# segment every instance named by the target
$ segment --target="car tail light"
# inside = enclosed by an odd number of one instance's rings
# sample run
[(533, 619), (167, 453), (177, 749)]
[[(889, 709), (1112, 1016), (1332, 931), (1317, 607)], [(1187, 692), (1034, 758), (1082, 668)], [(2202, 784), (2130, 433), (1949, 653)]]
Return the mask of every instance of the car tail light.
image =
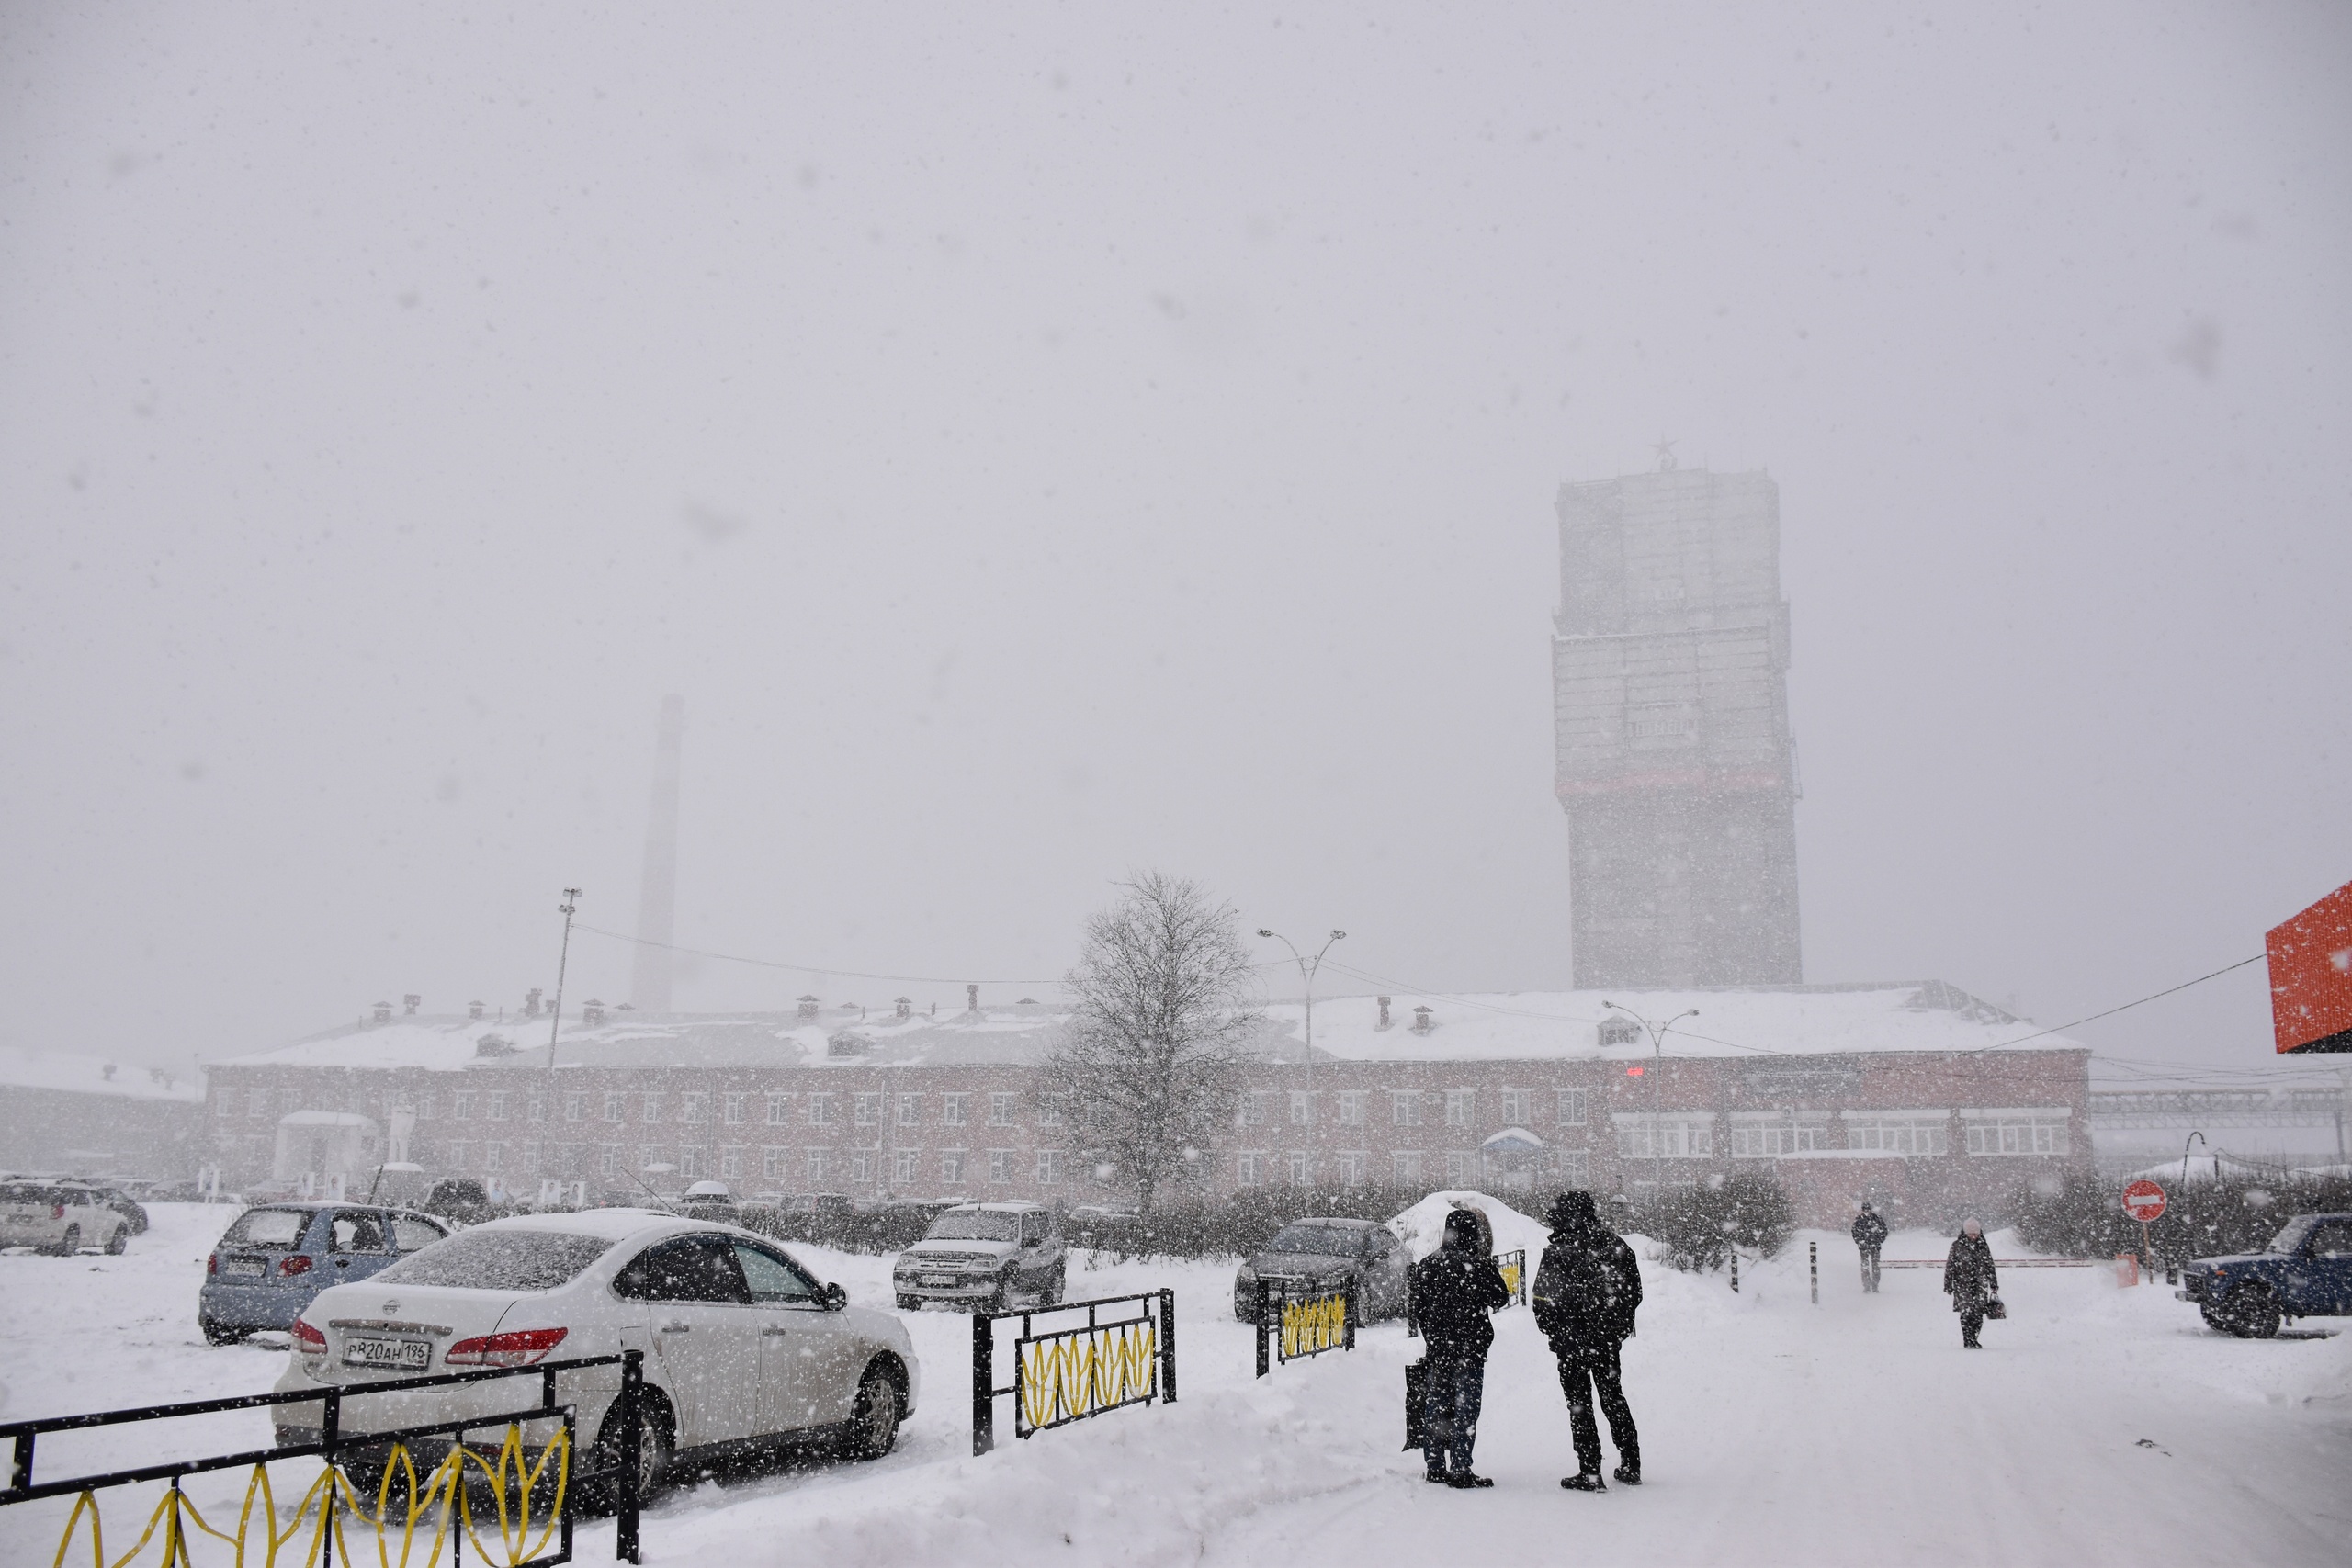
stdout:
[(293, 1347), (298, 1353), (308, 1355), (323, 1355), (326, 1349), (326, 1341), (322, 1332), (298, 1316), (291, 1326), (291, 1337)]
[(460, 1340), (451, 1346), (444, 1358), (447, 1364), (454, 1366), (487, 1366), (517, 1367), (533, 1365), (542, 1359), (568, 1336), (568, 1328), (553, 1327), (496, 1334)]
[(51, 1216), (53, 1220), (61, 1220), (65, 1217), (66, 1208), (62, 1203), (52, 1204)]
[(217, 1252), (208, 1255), (207, 1270), (208, 1276), (217, 1276), (219, 1272), (219, 1260)]
[(283, 1258), (279, 1265), (279, 1274), (284, 1277), (291, 1277), (309, 1272), (314, 1264), (311, 1257), (301, 1254), (291, 1254)]

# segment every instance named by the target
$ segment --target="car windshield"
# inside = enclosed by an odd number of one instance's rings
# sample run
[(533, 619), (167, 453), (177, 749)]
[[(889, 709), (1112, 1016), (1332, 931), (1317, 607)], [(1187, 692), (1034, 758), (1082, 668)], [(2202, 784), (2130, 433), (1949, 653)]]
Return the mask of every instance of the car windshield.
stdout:
[(312, 1217), (307, 1210), (262, 1209), (251, 1211), (239, 1218), (223, 1237), (223, 1245), (260, 1249), (288, 1250), (300, 1245)]
[(547, 1291), (567, 1284), (615, 1245), (609, 1239), (560, 1232), (480, 1229), (459, 1233), (401, 1259), (374, 1277), (381, 1282), (523, 1292)]
[(944, 1213), (933, 1220), (924, 1239), (938, 1240), (1018, 1241), (1020, 1233), (1020, 1217), (1017, 1213), (982, 1211)]
[(1354, 1256), (1360, 1249), (1359, 1233), (1353, 1230), (1327, 1226), (1294, 1224), (1283, 1228), (1268, 1246), (1267, 1252), (1340, 1257)]
[(2312, 1216), (2295, 1216), (2274, 1237), (2267, 1247), (2269, 1251), (2275, 1253), (2292, 1253), (2298, 1249), (2314, 1223)]

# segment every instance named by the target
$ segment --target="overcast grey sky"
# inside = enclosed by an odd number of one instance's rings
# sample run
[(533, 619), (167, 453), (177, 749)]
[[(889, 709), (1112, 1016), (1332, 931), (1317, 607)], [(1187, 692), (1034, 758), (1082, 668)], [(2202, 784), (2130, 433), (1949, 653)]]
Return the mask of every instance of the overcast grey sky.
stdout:
[[(1436, 990), (1566, 985), (1566, 824), (1552, 795), (1548, 660), (1558, 483), (1645, 468), (1661, 435), (1690, 464), (1771, 470), (1781, 493), (1808, 978), (1944, 978), (2058, 1023), (2259, 952), (2263, 929), (2352, 876), (2352, 8), (2132, 4), (2068, 6), (513, 7), (10, 5), (0, 11), (0, 1043), (151, 1057), (273, 1044), (416, 990), (436, 1010), (552, 985), (560, 886), (584, 886), (583, 920), (629, 927), (661, 695), (687, 698), (679, 941), (837, 967), (1018, 982), (1063, 970), (1082, 917), (1131, 865), (1191, 874), (1279, 928), (1347, 927), (1351, 964)], [(2258, 1063), (2270, 1049), (2261, 966), (2085, 1032), (2117, 1054)], [(684, 1007), (777, 1005), (807, 978), (707, 963), (682, 976)], [(571, 995), (624, 995), (627, 947), (581, 936)], [(960, 987), (831, 980), (827, 1000), (960, 999)]]

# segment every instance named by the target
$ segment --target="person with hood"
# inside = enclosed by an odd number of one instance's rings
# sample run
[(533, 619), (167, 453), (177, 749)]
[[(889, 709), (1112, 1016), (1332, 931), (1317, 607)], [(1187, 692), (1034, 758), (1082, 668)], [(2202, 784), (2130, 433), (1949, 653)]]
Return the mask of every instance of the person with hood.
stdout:
[(1643, 1289), (1633, 1249), (1599, 1220), (1589, 1192), (1569, 1190), (1555, 1199), (1546, 1216), (1552, 1234), (1544, 1250), (1532, 1292), (1533, 1314), (1555, 1357), (1569, 1411), (1579, 1473), (1561, 1480), (1563, 1488), (1597, 1492), (1606, 1489), (1601, 1478), (1602, 1450), (1593, 1408), (1596, 1396), (1621, 1461), (1613, 1474), (1623, 1485), (1641, 1483), (1639, 1438), (1621, 1382), (1620, 1349), (1633, 1332)]
[(1960, 1314), (1963, 1348), (1982, 1348), (1978, 1336), (1988, 1307), (1998, 1294), (1997, 1276), (1989, 1243), (1984, 1237), (1981, 1223), (1973, 1218), (1965, 1221), (1948, 1255), (1942, 1287), (1952, 1299), (1952, 1310)]
[(1866, 1293), (1878, 1293), (1881, 1276), (1881, 1250), (1888, 1235), (1888, 1226), (1871, 1203), (1865, 1200), (1851, 1228), (1851, 1235), (1860, 1253), (1862, 1281)]
[(1424, 1455), (1428, 1480), (1464, 1489), (1489, 1487), (1494, 1483), (1471, 1469), (1476, 1426), (1482, 1406), (1485, 1362), (1495, 1335), (1489, 1316), (1508, 1304), (1510, 1296), (1493, 1257), (1481, 1246), (1478, 1216), (1460, 1209), (1448, 1213), (1441, 1248), (1412, 1266), (1408, 1275), (1409, 1311), (1427, 1343), (1422, 1400)]

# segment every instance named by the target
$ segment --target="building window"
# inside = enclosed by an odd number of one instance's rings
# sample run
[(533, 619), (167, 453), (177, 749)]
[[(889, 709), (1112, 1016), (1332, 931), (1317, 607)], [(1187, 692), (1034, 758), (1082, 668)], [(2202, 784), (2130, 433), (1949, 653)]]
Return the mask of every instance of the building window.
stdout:
[(1269, 1125), (1271, 1120), (1271, 1108), (1273, 1096), (1270, 1091), (1249, 1091), (1244, 1098), (1244, 1124), (1254, 1127)]
[(1943, 1156), (1949, 1154), (1949, 1119), (1944, 1111), (1927, 1111), (1912, 1113), (1849, 1113), (1846, 1127), (1847, 1147), (1852, 1149), (1882, 1150), (1907, 1156)]
[(1392, 1094), (1392, 1109), (1393, 1123), (1397, 1126), (1412, 1127), (1421, 1125), (1421, 1097), (1418, 1092), (1396, 1091)]
[(967, 1097), (965, 1093), (955, 1092), (943, 1095), (943, 1125), (961, 1127), (966, 1124), (966, 1104)]
[(471, 1091), (458, 1091), (453, 1094), (452, 1116), (454, 1120), (468, 1121), (473, 1119), (477, 1107), (477, 1095)]
[(1036, 1179), (1042, 1185), (1057, 1185), (1063, 1180), (1065, 1151), (1054, 1150), (1039, 1150), (1036, 1154)]
[(1294, 1089), (1289, 1095), (1290, 1123), (1295, 1126), (1308, 1126), (1314, 1123), (1314, 1105), (1312, 1092)]
[(812, 1093), (808, 1098), (808, 1111), (809, 1124), (820, 1126), (829, 1126), (834, 1124), (835, 1118), (834, 1097), (830, 1093)]
[(1242, 1188), (1255, 1188), (1261, 1184), (1261, 1156), (1255, 1152), (1245, 1152), (1237, 1155), (1237, 1184)]
[(1339, 1117), (1340, 1124), (1346, 1126), (1362, 1126), (1365, 1124), (1365, 1103), (1367, 1096), (1364, 1090), (1342, 1090), (1339, 1096)]
[(662, 1151), (659, 1145), (645, 1145), (639, 1146), (637, 1153), (637, 1169), (641, 1174), (661, 1161)]
[(687, 1124), (699, 1125), (705, 1122), (707, 1096), (700, 1092), (687, 1092), (681, 1095), (681, 1120)]
[(964, 1150), (948, 1150), (942, 1153), (940, 1162), (940, 1177), (942, 1183), (952, 1189), (963, 1181)]
[(733, 1179), (741, 1178), (746, 1148), (740, 1145), (724, 1145), (721, 1150), (718, 1173), (721, 1179)]
[(1363, 1188), (1366, 1183), (1367, 1156), (1365, 1151), (1344, 1151), (1335, 1156), (1340, 1180), (1349, 1189)]
[(896, 1110), (896, 1125), (902, 1127), (912, 1127), (920, 1125), (919, 1097), (912, 1094), (902, 1094), (898, 1099)]
[(858, 1127), (873, 1127), (880, 1124), (883, 1097), (880, 1093), (861, 1092), (855, 1095), (854, 1122)]
[(1459, 1151), (1451, 1151), (1446, 1154), (1446, 1177), (1449, 1184), (1457, 1187), (1463, 1186), (1469, 1179), (1471, 1156), (1466, 1153)]
[(722, 1101), (722, 1114), (727, 1124), (737, 1125), (744, 1123), (747, 1118), (748, 1095), (741, 1092), (725, 1093)]
[(1010, 1126), (1014, 1124), (1014, 1113), (1017, 1096), (1013, 1093), (995, 1092), (990, 1094), (989, 1126)]
[(1038, 1123), (1041, 1127), (1061, 1127), (1064, 1123), (1066, 1096), (1056, 1094), (1048, 1094), (1042, 1097), (1040, 1101)]
[(1398, 1185), (1415, 1185), (1421, 1181), (1422, 1155), (1420, 1151), (1395, 1151), (1391, 1156), (1392, 1179)]
[(2066, 1155), (2069, 1151), (2067, 1119), (2062, 1116), (2009, 1113), (1992, 1118), (1968, 1120), (1966, 1126), (1966, 1151), (1973, 1156), (1997, 1156)]
[(1563, 1187), (1580, 1189), (1585, 1188), (1589, 1183), (1587, 1150), (1562, 1151), (1557, 1156), (1557, 1172)]
[(605, 1119), (607, 1122), (617, 1123), (625, 1121), (625, 1111), (626, 1096), (616, 1092), (608, 1092), (605, 1098)]
[(544, 1122), (547, 1118), (548, 1102), (545, 1094), (538, 1092), (533, 1092), (527, 1096), (527, 1119), (534, 1122)]
[(1815, 1151), (1826, 1146), (1823, 1135), (1826, 1112), (1792, 1119), (1787, 1116), (1734, 1113), (1730, 1132), (1730, 1155), (1736, 1158), (1773, 1157), (1795, 1153)]
[(233, 1091), (223, 1089), (215, 1092), (212, 1098), (217, 1117), (227, 1118), (234, 1115)]
[(567, 1121), (575, 1122), (584, 1121), (586, 1114), (587, 1095), (581, 1092), (567, 1092), (564, 1096), (564, 1114)]
[(870, 1151), (860, 1148), (852, 1151), (850, 1180), (853, 1186), (862, 1186), (873, 1180), (872, 1160), (874, 1156)]
[(1511, 1126), (1525, 1126), (1532, 1120), (1530, 1111), (1531, 1093), (1523, 1089), (1505, 1089), (1500, 1094), (1500, 1111), (1503, 1122)]
[(1289, 1182), (1293, 1187), (1305, 1187), (1310, 1185), (1312, 1177), (1312, 1160), (1308, 1151), (1294, 1150), (1288, 1156)]
[(642, 1096), (642, 1121), (649, 1124), (661, 1122), (662, 1117), (662, 1095), (649, 1091)]
[(701, 1179), (707, 1175), (707, 1151), (699, 1147), (687, 1146), (681, 1149), (679, 1162), (679, 1173), (682, 1179), (690, 1181)]
[(1563, 1088), (1556, 1090), (1557, 1109), (1557, 1124), (1563, 1126), (1581, 1126), (1587, 1123), (1587, 1091), (1582, 1088), (1573, 1089)]
[(468, 1170), (470, 1146), (466, 1141), (451, 1141), (446, 1145), (446, 1158), (450, 1169), (460, 1171)]
[(622, 1153), (621, 1146), (615, 1145), (600, 1145), (599, 1162), (600, 1174), (606, 1177), (617, 1175), (620, 1170)]
[(827, 1179), (829, 1150), (822, 1148), (811, 1148), (806, 1151), (805, 1162), (806, 1179), (812, 1186), (822, 1182)]
[(1649, 1113), (1619, 1113), (1614, 1115), (1620, 1156), (1628, 1159), (1713, 1157), (1712, 1113), (1667, 1111), (1655, 1116)]
[(763, 1179), (772, 1182), (788, 1179), (788, 1149), (777, 1146), (767, 1146), (763, 1149), (762, 1175)]
[(495, 1122), (502, 1122), (507, 1119), (507, 1109), (508, 1094), (503, 1091), (491, 1091), (487, 1096), (487, 1119)]
[(248, 1114), (254, 1117), (266, 1116), (268, 1112), (270, 1100), (268, 1091), (265, 1089), (253, 1089), (248, 1092)]
[(437, 1119), (438, 1110), (437, 1097), (433, 1094), (427, 1093), (419, 1096), (416, 1101), (416, 1116), (421, 1122)]
[(1476, 1091), (1469, 1089), (1453, 1089), (1445, 1092), (1445, 1108), (1446, 1124), (1451, 1127), (1469, 1129), (1473, 1123), (1473, 1110)]
[(298, 1089), (289, 1089), (280, 1091), (280, 1110), (285, 1113), (294, 1113), (302, 1109), (302, 1093)]
[(1005, 1184), (1011, 1181), (1012, 1150), (1000, 1148), (989, 1150), (989, 1179), (992, 1184)]
[(770, 1091), (765, 1094), (765, 1120), (768, 1124), (775, 1125), (787, 1124), (789, 1120), (789, 1107), (790, 1094), (779, 1091)]
[(893, 1181), (901, 1185), (911, 1185), (917, 1179), (919, 1152), (912, 1150), (897, 1150), (893, 1156)]

